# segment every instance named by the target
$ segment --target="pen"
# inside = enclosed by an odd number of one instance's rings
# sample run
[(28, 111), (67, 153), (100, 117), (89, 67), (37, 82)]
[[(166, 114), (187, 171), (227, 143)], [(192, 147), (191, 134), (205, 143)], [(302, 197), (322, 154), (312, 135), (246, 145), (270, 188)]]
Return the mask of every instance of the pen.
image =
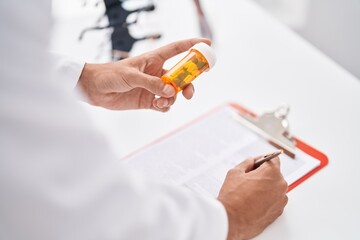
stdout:
[(270, 160), (278, 156), (283, 153), (283, 150), (281, 149), (272, 153), (267, 154), (263, 156), (259, 159), (255, 161), (254, 166), (254, 170), (259, 167), (259, 166), (265, 162)]

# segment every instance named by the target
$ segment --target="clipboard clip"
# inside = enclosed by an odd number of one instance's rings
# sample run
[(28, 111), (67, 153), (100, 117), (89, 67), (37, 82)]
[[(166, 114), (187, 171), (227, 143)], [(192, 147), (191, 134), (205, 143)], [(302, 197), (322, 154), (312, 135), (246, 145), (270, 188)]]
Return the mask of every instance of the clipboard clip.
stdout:
[(274, 110), (270, 112), (266, 112), (258, 117), (254, 117), (249, 114), (245, 113), (239, 113), (240, 117), (236, 119), (264, 138), (272, 145), (278, 148), (283, 149), (286, 154), (293, 158), (295, 157), (296, 144), (295, 140), (291, 137), (289, 129), (289, 122), (287, 117), (291, 108), (287, 105), (283, 105)]

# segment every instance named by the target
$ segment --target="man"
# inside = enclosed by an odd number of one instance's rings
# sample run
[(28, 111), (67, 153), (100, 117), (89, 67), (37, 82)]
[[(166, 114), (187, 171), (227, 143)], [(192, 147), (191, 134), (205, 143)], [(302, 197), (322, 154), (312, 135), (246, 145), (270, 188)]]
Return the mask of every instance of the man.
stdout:
[[(50, 2), (43, 0), (34, 2), (13, 0), (0, 2), (0, 26), (3, 32), (0, 44), (0, 70), (1, 74), (0, 91), (0, 239), (77, 239), (135, 239), (173, 240), (182, 239), (247, 239), (257, 235), (281, 214), (287, 202), (286, 191), (288, 187), (280, 172), (278, 158), (266, 163), (252, 171), (255, 159), (249, 159), (230, 170), (217, 199), (203, 198), (181, 188), (149, 182), (121, 167), (100, 134), (95, 132), (81, 108), (77, 106), (74, 94), (61, 86), (62, 81), (52, 69), (47, 51), (48, 37), (51, 27)], [(175, 92), (171, 87), (162, 83), (159, 77), (163, 72), (162, 66), (165, 60), (188, 49), (193, 45), (206, 39), (191, 39), (174, 43), (142, 55), (119, 62), (95, 65), (88, 64), (82, 69), (73, 69), (73, 75), (80, 75), (77, 86), (91, 103), (111, 109), (133, 109), (148, 108), (165, 112), (175, 101)], [(193, 93), (193, 86), (189, 85), (183, 92), (184, 96), (190, 99)]]

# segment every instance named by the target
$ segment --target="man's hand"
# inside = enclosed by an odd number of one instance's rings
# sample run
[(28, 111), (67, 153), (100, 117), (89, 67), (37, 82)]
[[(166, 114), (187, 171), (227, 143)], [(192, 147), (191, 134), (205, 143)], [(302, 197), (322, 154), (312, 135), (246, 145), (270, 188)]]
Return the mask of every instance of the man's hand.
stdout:
[(255, 170), (253, 170), (254, 162), (257, 159), (252, 158), (245, 161), (229, 171), (227, 175), (224, 183), (220, 191), (218, 198), (224, 205), (228, 214), (229, 226), (228, 240), (233, 240), (248, 239), (254, 237), (260, 233), (270, 224), (282, 214), (284, 208), (287, 203), (288, 199), (286, 195), (287, 188), (287, 184), (280, 172), (280, 162), (279, 158), (275, 158), (263, 164)]
[[(164, 112), (169, 110), (176, 99), (175, 89), (170, 84), (164, 84), (160, 78), (166, 71), (163, 67), (164, 62), (170, 58), (189, 49), (197, 43), (202, 42), (210, 44), (210, 40), (197, 38), (199, 39), (192, 39), (175, 42), (160, 48), (141, 55), (116, 62), (101, 64), (86, 64), (78, 82), (78, 87), (80, 87), (87, 97), (91, 104), (104, 107), (110, 109), (122, 110), (129, 109), (152, 109)], [(192, 98), (194, 91), (193, 85), (189, 84), (182, 92), (185, 98), (190, 99)]]

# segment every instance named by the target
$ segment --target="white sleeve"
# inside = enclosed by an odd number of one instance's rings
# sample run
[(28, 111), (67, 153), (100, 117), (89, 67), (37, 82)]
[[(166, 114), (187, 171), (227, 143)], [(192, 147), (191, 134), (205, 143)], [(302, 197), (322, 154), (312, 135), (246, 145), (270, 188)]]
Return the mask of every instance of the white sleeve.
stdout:
[(52, 63), (54, 69), (54, 73), (58, 76), (56, 78), (58, 82), (65, 90), (70, 91), (74, 90), (83, 70), (83, 69), (85, 65), (85, 61), (67, 56), (63, 56), (59, 54), (53, 53), (51, 53), (51, 57)]
[[(221, 203), (214, 199), (203, 198), (185, 189), (162, 184), (152, 183), (133, 173), (128, 172), (109, 150), (104, 138), (93, 131), (85, 114), (80, 107), (76, 107), (76, 99), (59, 91), (54, 87), (43, 82), (40, 87), (35, 81), (26, 91), (18, 93), (11, 90), (11, 84), (3, 84), (0, 91), (1, 108), (0, 165), (0, 239), (53, 239), (80, 240), (85, 239), (178, 240), (186, 239), (211, 240), (225, 240), (227, 235), (227, 215)], [(19, 104), (10, 106), (5, 104), (10, 102)]]

